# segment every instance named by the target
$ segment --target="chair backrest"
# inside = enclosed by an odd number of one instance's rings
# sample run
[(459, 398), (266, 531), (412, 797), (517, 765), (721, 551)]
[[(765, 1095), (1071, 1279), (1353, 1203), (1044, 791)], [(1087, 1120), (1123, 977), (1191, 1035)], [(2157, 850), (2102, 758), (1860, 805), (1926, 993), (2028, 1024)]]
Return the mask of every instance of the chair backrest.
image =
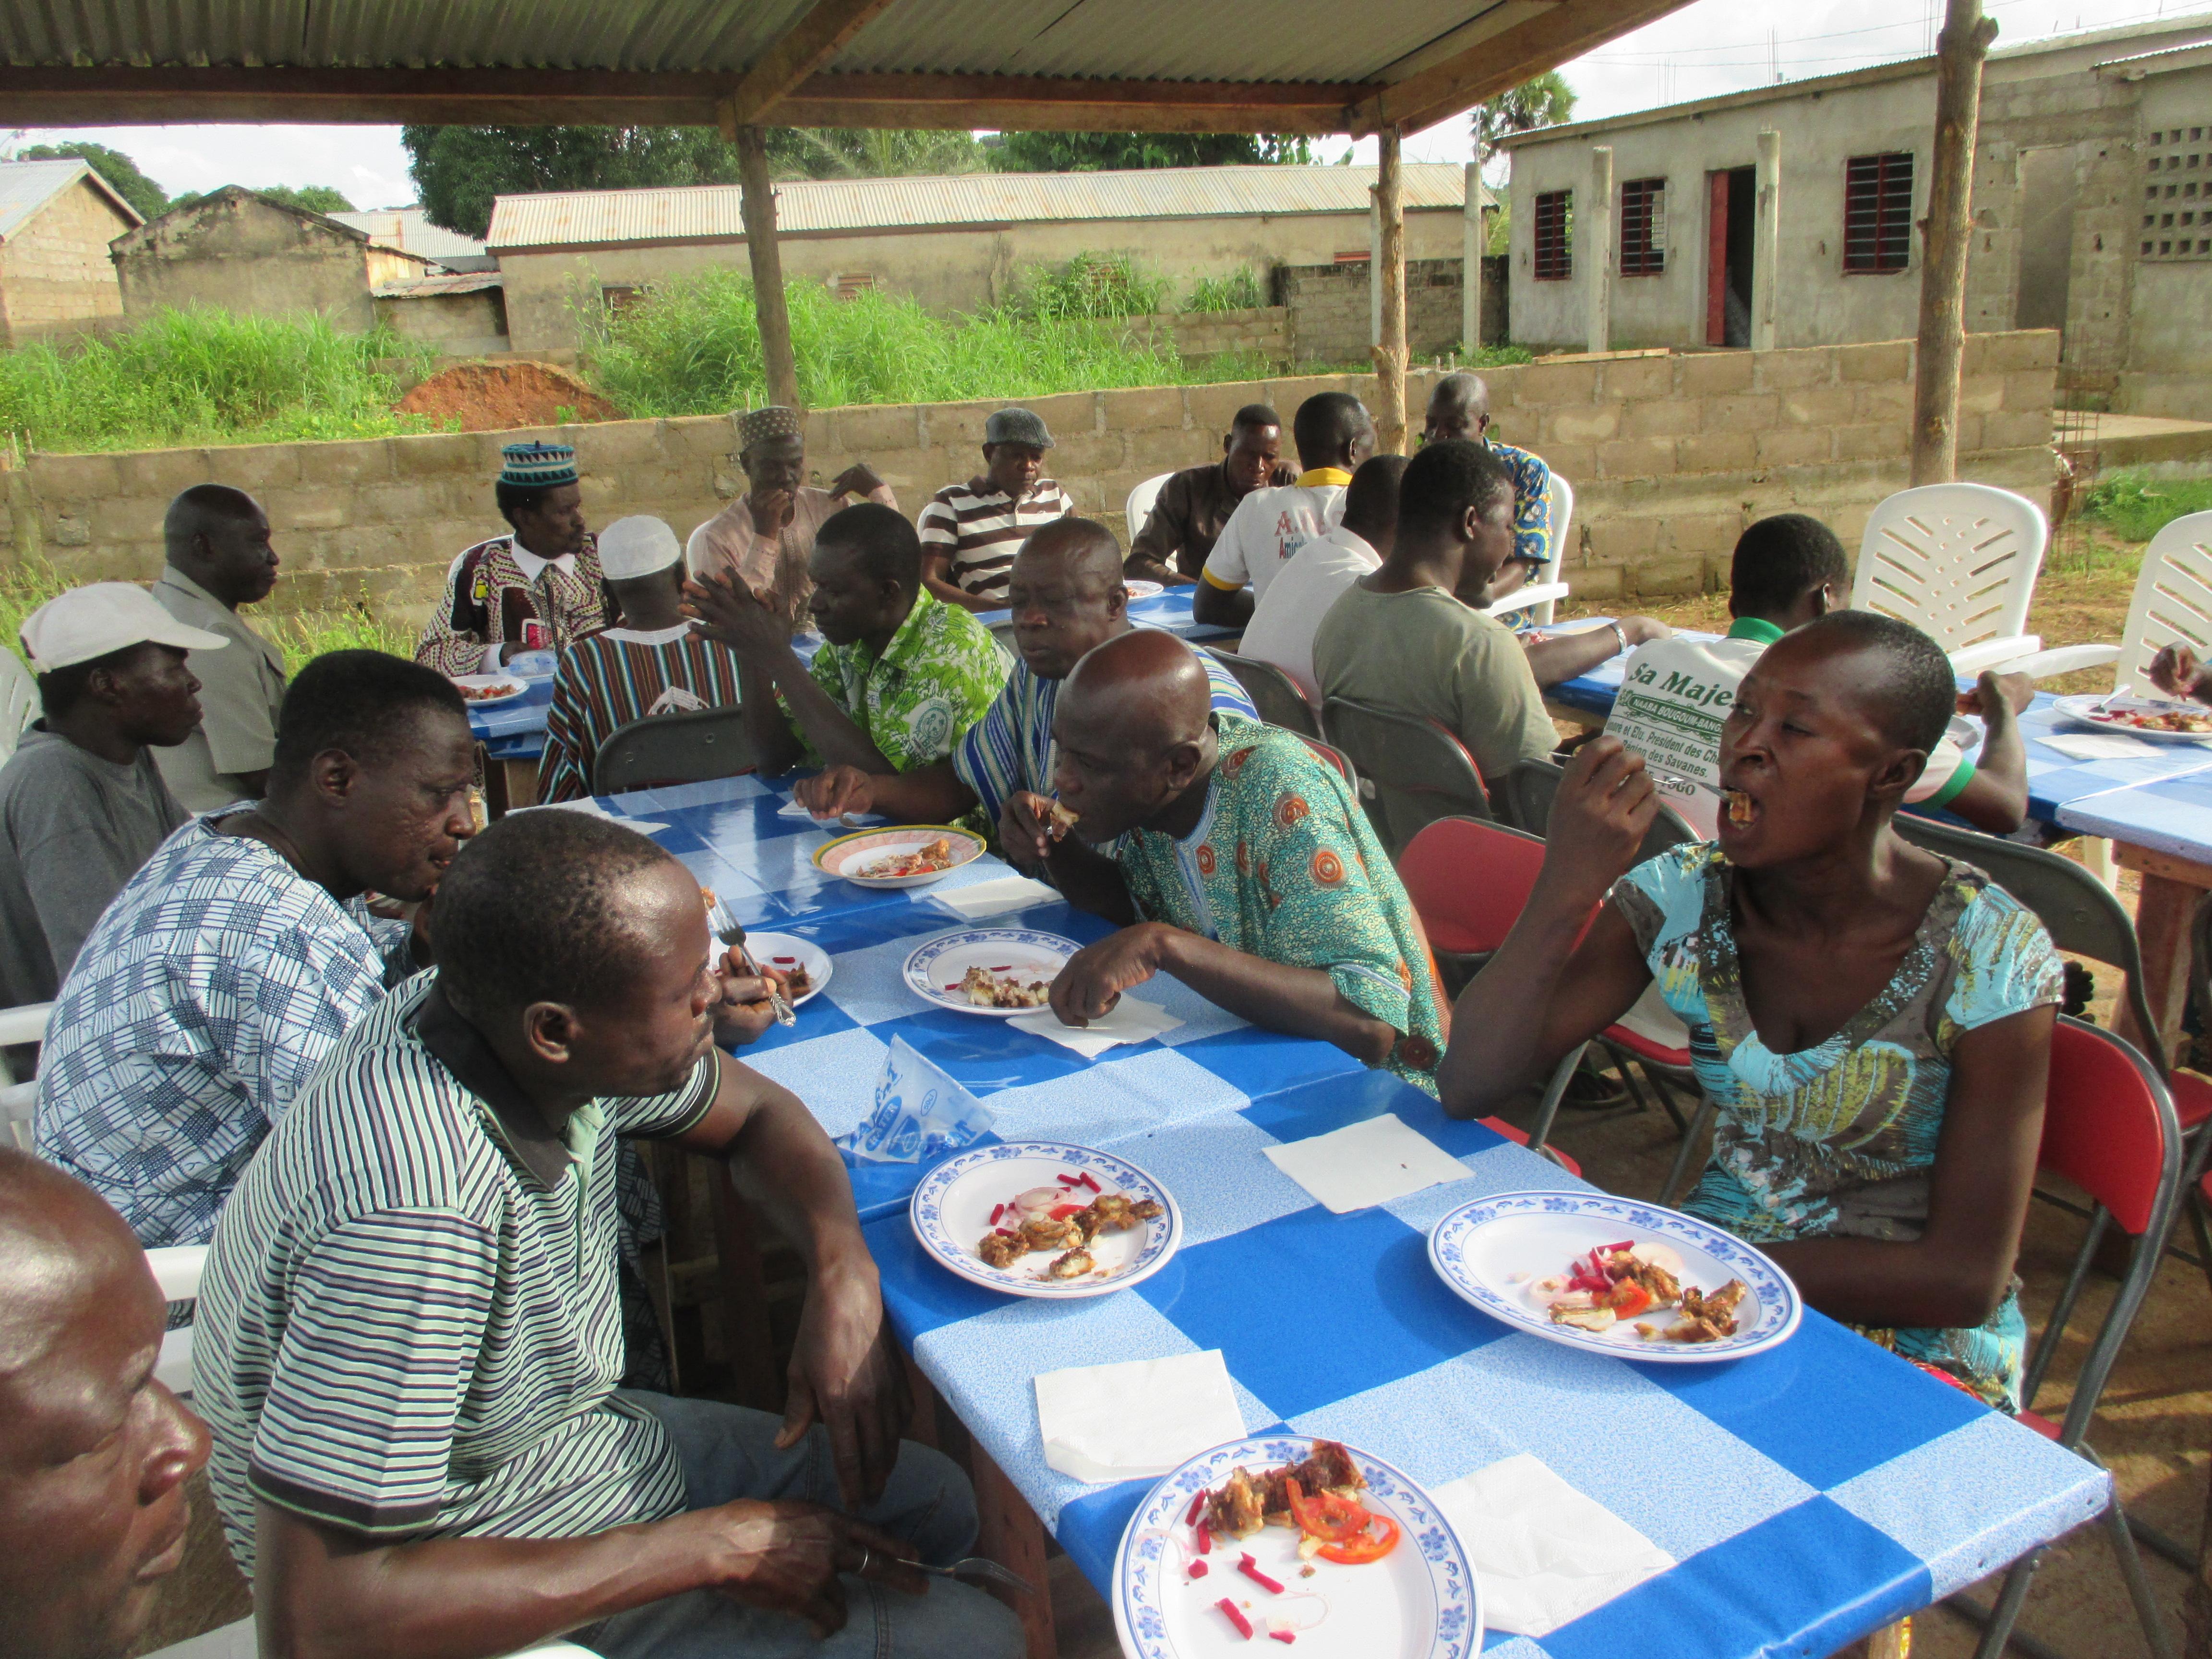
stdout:
[(1396, 860), (1399, 874), (1435, 951), (1457, 956), (1484, 954), (1497, 950), (1524, 907), (1541, 867), (1546, 849), (1540, 837), (1486, 820), (1448, 816), (1429, 823), (1409, 841)]
[(2062, 855), (1905, 812), (1892, 820), (1899, 835), (1918, 846), (1979, 867), (2006, 891), (2039, 918), (2057, 949), (2118, 969), (2126, 979), (2124, 993), (2148, 1057), (2161, 1078), (2171, 1069), (2143, 989), (2140, 945), (2132, 920), (2110, 889), (2084, 866)]
[(1294, 679), (1276, 665), (1224, 650), (1205, 647), (1226, 667), (1252, 701), (1261, 718), (1267, 723), (1291, 730), (1310, 738), (1321, 736), (1321, 729), (1311, 706)]
[[(1566, 553), (1571, 544), (1568, 539), (1575, 506), (1575, 493), (1570, 483), (1556, 471), (1551, 471), (1547, 495), (1550, 508), (1552, 570), (1564, 570)], [(1533, 621), (1539, 626), (1547, 626), (1553, 623), (1557, 600), (1548, 599), (1536, 607)]]
[(1145, 527), (1162, 489), (1172, 473), (1164, 473), (1142, 480), (1132, 489), (1126, 499), (1124, 545), (1133, 542)]
[(1870, 515), (1861, 544), (1850, 604), (1901, 618), (1917, 626), (1949, 653), (1983, 641), (2021, 636), (2047, 537), (2045, 516), (2031, 501), (2011, 492), (1972, 483), (1948, 483), (1901, 490), (1881, 501)]
[(1359, 774), (1351, 760), (1342, 751), (1316, 736), (1301, 732), (1297, 734), (1310, 750), (1322, 759), (1341, 776), (1357, 799), (1362, 797), (1362, 787)]
[[(1540, 837), (1547, 833), (1550, 809), (1565, 770), (1558, 762), (1539, 758), (1519, 761), (1505, 782), (1507, 811), (1513, 823), (1524, 831)], [(1662, 801), (1638, 851), (1639, 863), (1674, 846), (1701, 839), (1695, 828)]]
[(2148, 672), (2150, 661), (2161, 647), (2176, 642), (2188, 645), (2201, 659), (2212, 659), (2212, 511), (2176, 518), (2157, 532), (2146, 550), (2126, 622), (2114, 685), (2153, 692)]
[(15, 650), (0, 646), (0, 763), (13, 755), (21, 734), (39, 714), (40, 705), (35, 678)]
[(754, 770), (758, 762), (743, 723), (742, 709), (732, 707), (647, 717), (625, 725), (610, 735), (600, 745), (592, 769), (594, 793), (611, 794), (660, 784), (696, 781), (730, 776)]
[(1334, 696), (1323, 702), (1322, 729), (1331, 742), (1347, 754), (1363, 778), (1362, 799), (1380, 838), (1393, 858), (1425, 825), (1443, 817), (1491, 817), (1490, 799), (1470, 755), (1452, 732), (1434, 720)]

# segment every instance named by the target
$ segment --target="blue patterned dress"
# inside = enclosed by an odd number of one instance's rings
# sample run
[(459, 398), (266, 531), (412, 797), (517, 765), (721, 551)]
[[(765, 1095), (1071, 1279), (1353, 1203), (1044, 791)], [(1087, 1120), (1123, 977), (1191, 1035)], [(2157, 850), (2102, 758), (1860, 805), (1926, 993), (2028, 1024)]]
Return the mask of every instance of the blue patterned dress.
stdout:
[[(1953, 861), (1890, 983), (1825, 1042), (1796, 1053), (1775, 1054), (1760, 1041), (1745, 1002), (1730, 920), (1732, 870), (1716, 845), (1692, 842), (1632, 869), (1613, 893), (1668, 1005), (1689, 1029), (1693, 1064), (1704, 1094), (1718, 1108), (1714, 1152), (1686, 1207), (1755, 1243), (1841, 1236), (1905, 1243), (1918, 1237), (1929, 1218), (1930, 1182), (1957, 1041), (1964, 1032), (2062, 999), (2062, 965), (2039, 921), (1973, 867)], [(1990, 1404), (2015, 1411), (2026, 1339), (2015, 1277), (1998, 1310), (1978, 1328), (1862, 1330), (1873, 1340), (1954, 1377)]]

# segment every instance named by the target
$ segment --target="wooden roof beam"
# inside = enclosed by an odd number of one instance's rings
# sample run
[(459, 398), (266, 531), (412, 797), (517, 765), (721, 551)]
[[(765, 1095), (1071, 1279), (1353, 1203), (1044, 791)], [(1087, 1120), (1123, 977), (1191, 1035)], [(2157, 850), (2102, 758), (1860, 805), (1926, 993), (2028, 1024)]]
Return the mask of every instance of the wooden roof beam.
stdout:
[(762, 125), (774, 108), (892, 3), (894, 0), (819, 0), (764, 52), (717, 110), (724, 137), (734, 142), (739, 127)]

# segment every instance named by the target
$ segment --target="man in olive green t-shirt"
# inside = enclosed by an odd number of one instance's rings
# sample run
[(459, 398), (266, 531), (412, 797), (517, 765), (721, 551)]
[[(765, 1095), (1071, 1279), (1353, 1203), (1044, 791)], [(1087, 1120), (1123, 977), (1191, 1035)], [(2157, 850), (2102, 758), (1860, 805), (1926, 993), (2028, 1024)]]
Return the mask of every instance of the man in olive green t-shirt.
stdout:
[(1385, 562), (1345, 590), (1322, 620), (1313, 640), (1314, 672), (1324, 697), (1340, 697), (1437, 720), (1455, 733), (1469, 751), (1486, 785), (1495, 790), (1518, 760), (1548, 756), (1557, 740), (1525, 652), (1513, 631), (1476, 609), (1485, 588), (1514, 550), (1514, 484), (1504, 462), (1481, 445), (1450, 440), (1428, 445), (1407, 465), (1401, 483), (1396, 540)]

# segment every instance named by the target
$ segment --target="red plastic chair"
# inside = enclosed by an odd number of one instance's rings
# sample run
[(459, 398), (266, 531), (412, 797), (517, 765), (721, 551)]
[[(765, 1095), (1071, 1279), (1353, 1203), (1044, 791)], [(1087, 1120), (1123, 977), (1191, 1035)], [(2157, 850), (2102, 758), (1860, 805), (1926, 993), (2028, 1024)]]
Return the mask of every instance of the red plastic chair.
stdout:
[[(2093, 1200), (2091, 1220), (2063, 1291), (2032, 1353), (2024, 1381), (2020, 1420), (2066, 1448), (2095, 1460), (2085, 1438), (2110, 1372), (2155, 1273), (2179, 1193), (2184, 1146), (2172, 1103), (2161, 1080), (2136, 1048), (2108, 1031), (2063, 1017), (2054, 1036), (2039, 1167), (2080, 1186)], [(2126, 1273), (2084, 1359), (2063, 1419), (2055, 1423), (2032, 1410), (2108, 1227), (2115, 1224), (2134, 1241)], [(2117, 1493), (2102, 1519), (2153, 1654), (2168, 1659), (2173, 1650)], [(2039, 1548), (2012, 1565), (1993, 1610), (1954, 1595), (1950, 1605), (1985, 1626), (1976, 1659), (1996, 1659), (2003, 1650), (2042, 1554)]]

